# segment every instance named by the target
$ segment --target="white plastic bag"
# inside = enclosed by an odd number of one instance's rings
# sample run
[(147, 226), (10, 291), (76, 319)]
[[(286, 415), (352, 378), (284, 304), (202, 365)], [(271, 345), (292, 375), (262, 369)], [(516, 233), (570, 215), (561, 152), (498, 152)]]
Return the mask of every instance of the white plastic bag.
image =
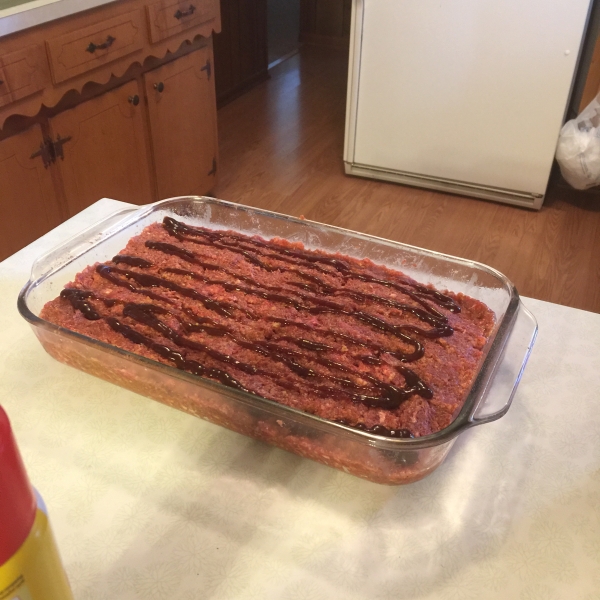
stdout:
[(582, 112), (577, 118), (567, 121), (561, 130), (556, 151), (556, 158), (563, 176), (570, 185), (576, 189), (584, 190), (600, 184), (600, 93)]

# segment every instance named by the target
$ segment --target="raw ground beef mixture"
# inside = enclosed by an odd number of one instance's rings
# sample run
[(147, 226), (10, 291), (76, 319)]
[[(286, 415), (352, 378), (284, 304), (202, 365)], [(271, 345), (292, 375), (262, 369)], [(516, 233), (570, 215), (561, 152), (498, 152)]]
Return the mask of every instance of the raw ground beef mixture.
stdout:
[(392, 437), (418, 437), (436, 432), (449, 425), (463, 404), (482, 359), (482, 351), (495, 323), (493, 313), (482, 303), (469, 297), (423, 286), (399, 272), (363, 260), (306, 249), (300, 244), (190, 226), (167, 217), (162, 223), (153, 224), (131, 240), (122, 252), (106, 263), (89, 266), (54, 299), (44, 307), (41, 316), (50, 322), (143, 356), (348, 426)]

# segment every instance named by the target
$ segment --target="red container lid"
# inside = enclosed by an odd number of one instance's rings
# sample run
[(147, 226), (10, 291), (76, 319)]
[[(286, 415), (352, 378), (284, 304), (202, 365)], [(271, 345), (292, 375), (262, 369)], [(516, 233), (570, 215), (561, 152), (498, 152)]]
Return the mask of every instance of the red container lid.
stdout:
[(33, 490), (30, 484), (5, 411), (0, 405), (0, 566), (4, 564), (21, 546), (29, 534), (34, 522), (37, 506)]

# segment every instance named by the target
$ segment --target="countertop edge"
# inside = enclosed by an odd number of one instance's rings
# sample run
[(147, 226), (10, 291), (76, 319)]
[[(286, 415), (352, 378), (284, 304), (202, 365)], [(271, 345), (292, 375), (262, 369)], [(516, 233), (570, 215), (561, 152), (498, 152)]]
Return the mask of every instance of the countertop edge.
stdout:
[(117, 1), (118, 0), (35, 0), (31, 2), (10, 8), (0, 10), (0, 38), (39, 25), (61, 18)]

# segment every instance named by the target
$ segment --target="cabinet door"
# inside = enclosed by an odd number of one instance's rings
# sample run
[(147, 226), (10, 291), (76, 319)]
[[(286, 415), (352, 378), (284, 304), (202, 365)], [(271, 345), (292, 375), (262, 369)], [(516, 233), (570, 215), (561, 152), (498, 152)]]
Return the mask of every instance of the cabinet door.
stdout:
[(47, 232), (66, 218), (56, 193), (52, 177), (52, 167), (46, 168), (40, 154), (31, 156), (39, 151), (43, 138), (42, 131), (39, 125), (35, 125), (28, 130), (0, 142), (0, 261)]
[(145, 82), (150, 122), (151, 135), (159, 199), (190, 194), (202, 195), (212, 190), (216, 183), (217, 157), (216, 109), (211, 47), (207, 47), (191, 53), (145, 74)]
[(63, 158), (56, 161), (60, 171), (70, 216), (75, 214), (101, 198), (107, 197), (137, 204), (144, 204), (153, 201), (148, 155), (148, 147), (145, 139), (143, 107), (137, 83), (134, 81), (83, 103), (52, 118), (50, 124), (54, 140), (70, 138), (62, 144)]

